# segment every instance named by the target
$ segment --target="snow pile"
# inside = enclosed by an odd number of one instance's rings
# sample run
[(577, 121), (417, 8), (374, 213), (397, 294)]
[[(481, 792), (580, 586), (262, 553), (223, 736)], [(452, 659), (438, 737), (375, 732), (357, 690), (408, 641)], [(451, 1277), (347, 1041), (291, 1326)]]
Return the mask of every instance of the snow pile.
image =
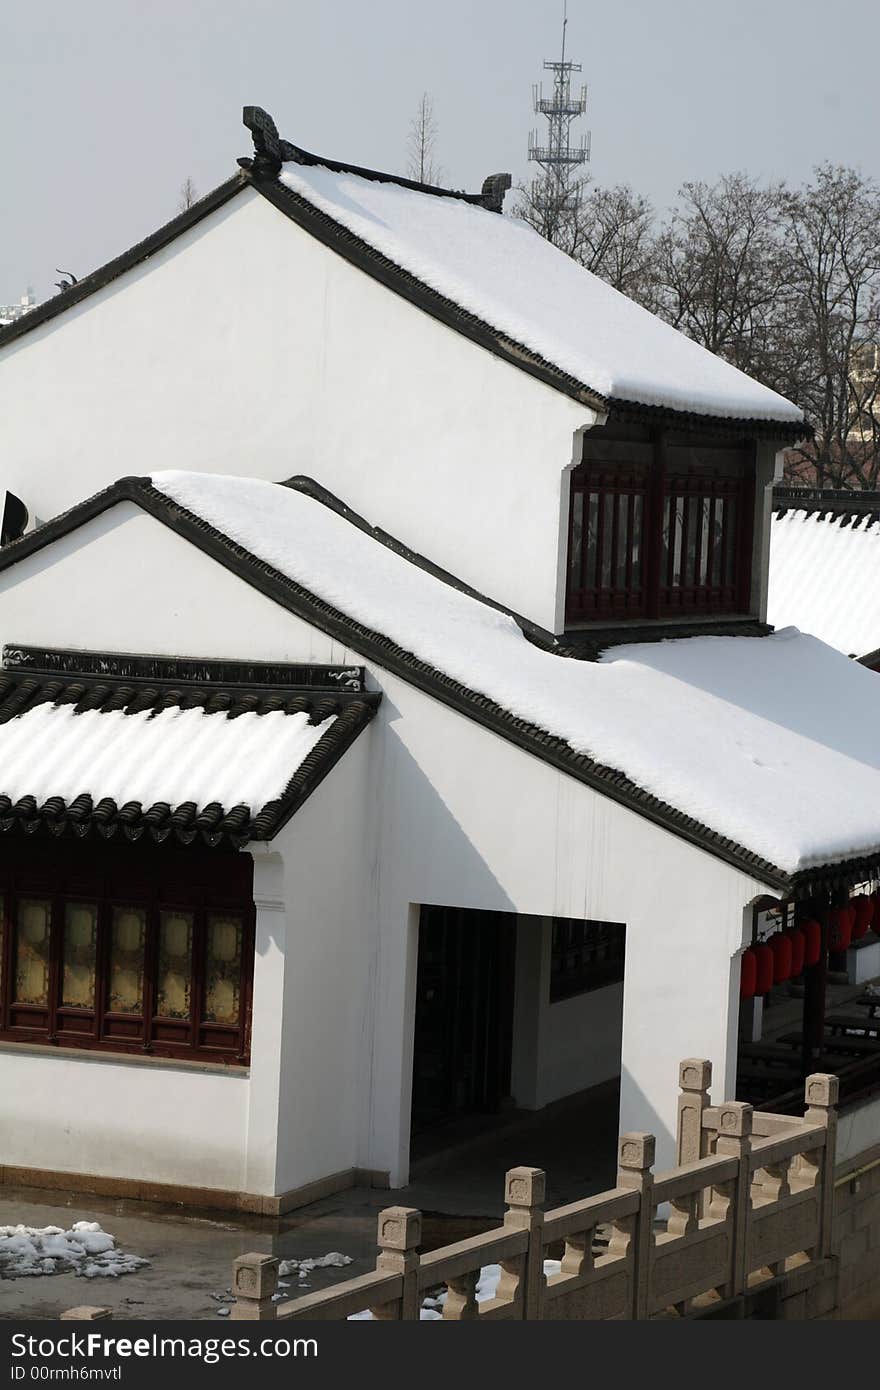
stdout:
[(113, 1236), (103, 1231), (99, 1223), (79, 1221), (68, 1230), (55, 1226), (36, 1228), (21, 1224), (0, 1226), (0, 1278), (8, 1279), (70, 1273), (86, 1278), (117, 1277), (134, 1272), (150, 1262), (146, 1259), (117, 1250)]
[[(476, 1300), (478, 1304), (495, 1298), (502, 1273), (500, 1264), (492, 1264), (481, 1268), (475, 1291)], [(448, 1297), (445, 1290), (435, 1296), (427, 1296), (423, 1299), (420, 1311), (420, 1320), (441, 1320), (443, 1308)], [(561, 1272), (561, 1262), (547, 1259), (544, 1263), (544, 1275), (550, 1276)], [(373, 1315), (368, 1309), (349, 1316), (348, 1320), (373, 1320)]]
[(796, 406), (718, 358), (581, 267), (518, 218), (499, 215), (460, 200), (429, 195), (321, 167), (287, 163), (279, 176), (286, 186), (433, 289), (605, 397), (720, 416), (798, 422), (804, 417)]
[(279, 1276), (284, 1277), (296, 1273), (301, 1281), (315, 1269), (330, 1268), (342, 1268), (352, 1263), (352, 1258), (338, 1252), (331, 1252), (324, 1256), (315, 1258), (281, 1260), (279, 1267)]
[(861, 657), (880, 649), (880, 525), (865, 518), (814, 513), (792, 509), (772, 518), (768, 608), (768, 621), (778, 626), (791, 624), (812, 633), (847, 655)]
[(564, 659), (530, 645), (512, 619), (442, 582), (381, 544), (320, 503), (295, 490), (260, 480), (168, 471), (152, 477), (159, 490), (345, 614), (389, 638), (429, 664), (607, 766), (622, 771), (640, 787), (788, 872), (880, 849), (880, 739), (877, 676), (815, 639), (790, 628), (767, 638), (701, 638), (615, 647), (599, 663)]
[(40, 704), (0, 726), (0, 791), (14, 801), (29, 794), (40, 804), (55, 795), (68, 802), (87, 792), (95, 803), (108, 796), (120, 806), (134, 800), (146, 807), (162, 801), (174, 807), (191, 800), (201, 809), (213, 801), (227, 808), (246, 804), (254, 815), (268, 801), (281, 796), (291, 777), (335, 719), (334, 715), (313, 727), (306, 712), (243, 713), (232, 719), (225, 714), (171, 707), (154, 714), (149, 709), (138, 713), (88, 711), (76, 714), (72, 705)]

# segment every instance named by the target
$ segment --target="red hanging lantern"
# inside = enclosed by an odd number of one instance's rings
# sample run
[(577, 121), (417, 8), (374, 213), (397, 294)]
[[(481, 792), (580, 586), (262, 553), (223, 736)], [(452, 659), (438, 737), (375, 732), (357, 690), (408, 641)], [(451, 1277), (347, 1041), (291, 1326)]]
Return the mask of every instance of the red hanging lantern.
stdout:
[(852, 932), (852, 940), (860, 940), (865, 936), (871, 925), (875, 912), (875, 901), (873, 896), (861, 895), (852, 900), (851, 905), (854, 909), (855, 914)]
[(852, 931), (852, 910), (847, 907), (842, 908), (833, 908), (829, 911), (827, 919), (829, 950), (833, 952), (843, 952), (847, 950), (850, 944)]
[(771, 937), (768, 943), (773, 954), (774, 962), (774, 984), (782, 984), (790, 978), (792, 965), (792, 949), (790, 940), (786, 932), (778, 932)]
[(741, 962), (740, 987), (740, 999), (752, 999), (756, 993), (757, 975), (757, 960), (754, 948), (749, 948), (742, 953)]
[(756, 978), (755, 993), (762, 996), (767, 994), (774, 983), (775, 965), (774, 952), (767, 943), (760, 943), (753, 948), (756, 959)]
[(820, 923), (814, 919), (808, 919), (801, 923), (800, 929), (804, 937), (805, 946), (804, 959), (804, 968), (815, 966), (819, 961), (821, 954), (822, 931)]
[(796, 927), (790, 930), (788, 934), (791, 944), (792, 957), (791, 968), (791, 978), (795, 979), (801, 975), (805, 964), (806, 942), (804, 933), (800, 928)]

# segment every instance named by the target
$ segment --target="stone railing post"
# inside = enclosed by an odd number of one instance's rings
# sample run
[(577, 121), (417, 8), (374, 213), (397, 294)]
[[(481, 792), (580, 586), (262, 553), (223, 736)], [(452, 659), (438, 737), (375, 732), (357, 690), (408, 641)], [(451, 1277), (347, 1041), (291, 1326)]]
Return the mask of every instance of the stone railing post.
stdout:
[(112, 1319), (112, 1309), (108, 1307), (100, 1307), (84, 1305), (66, 1310), (60, 1314), (60, 1320), (95, 1320)]
[(639, 1209), (632, 1218), (633, 1266), (633, 1318), (639, 1320), (647, 1319), (648, 1291), (653, 1241), (653, 1225), (654, 1211), (652, 1167), (655, 1155), (655, 1137), (649, 1133), (631, 1132), (619, 1136), (617, 1186), (636, 1191), (640, 1194)]
[(419, 1256), (418, 1251), (422, 1233), (422, 1219), (420, 1210), (399, 1206), (382, 1209), (379, 1215), (377, 1240), (379, 1247), (376, 1269), (391, 1274), (402, 1275), (403, 1285), (400, 1300), (371, 1308), (373, 1318), (379, 1320), (419, 1320), (420, 1306), (418, 1283)]
[(689, 1058), (682, 1061), (679, 1066), (679, 1083), (680, 1091), (677, 1112), (676, 1166), (682, 1166), (697, 1161), (706, 1155), (703, 1127), (703, 1114), (709, 1105), (709, 1090), (712, 1078), (712, 1063), (705, 1059)]
[(749, 1271), (748, 1266), (751, 1202), (751, 1177), (750, 1160), (752, 1137), (753, 1106), (742, 1102), (726, 1102), (717, 1108), (717, 1132), (716, 1153), (717, 1157), (733, 1157), (739, 1160), (739, 1171), (732, 1188), (733, 1222), (730, 1297), (735, 1297), (746, 1291)]
[(805, 1081), (806, 1123), (823, 1125), (826, 1130), (826, 1140), (819, 1169), (819, 1180), (821, 1184), (820, 1203), (820, 1237), (816, 1254), (817, 1258), (830, 1255), (832, 1247), (834, 1184), (836, 1153), (837, 1109), (839, 1094), (839, 1079), (833, 1074), (814, 1073), (808, 1076)]
[[(522, 1317), (526, 1320), (537, 1320), (543, 1317), (544, 1264), (543, 1235), (546, 1176), (542, 1169), (524, 1166), (508, 1170), (505, 1179), (505, 1199), (507, 1206), (503, 1223), (507, 1229), (528, 1231), (529, 1243), (523, 1260)], [(502, 1264), (502, 1276), (497, 1293), (498, 1297), (507, 1297), (512, 1291), (513, 1271)]]
[(271, 1296), (276, 1292), (279, 1260), (272, 1256), (251, 1252), (237, 1258), (234, 1262), (232, 1287), (235, 1298), (230, 1315), (232, 1320), (275, 1320), (276, 1308)]

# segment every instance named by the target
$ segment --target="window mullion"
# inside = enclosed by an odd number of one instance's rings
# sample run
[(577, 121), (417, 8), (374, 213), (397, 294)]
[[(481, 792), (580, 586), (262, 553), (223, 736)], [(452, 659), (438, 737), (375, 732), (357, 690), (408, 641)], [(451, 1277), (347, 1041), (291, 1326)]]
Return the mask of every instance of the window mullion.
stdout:
[(194, 908), (190, 998), (191, 1022), (191, 1047), (196, 1048), (200, 1047), (204, 1006), (205, 946), (207, 914), (203, 898)]
[(653, 437), (653, 462), (648, 481), (646, 531), (645, 611), (648, 618), (653, 619), (659, 617), (660, 595), (660, 575), (662, 556), (663, 511), (665, 494), (666, 460), (665, 440), (662, 431), (657, 431)]
[(65, 905), (63, 896), (53, 893), (50, 897), (50, 924), (48, 994), (48, 1015), (47, 1019), (48, 1039), (49, 1043), (57, 1043), (58, 1016), (61, 993), (63, 973), (61, 964), (62, 958)]
[(3, 937), (0, 946), (0, 969), (2, 976), (0, 983), (0, 1029), (4, 1030), (9, 1027), (9, 1012), (12, 995), (12, 965), (13, 961), (12, 946), (13, 924), (12, 899), (12, 883), (8, 882), (3, 895), (2, 909), (3, 917)]
[(152, 1052), (155, 1008), (157, 989), (159, 918), (159, 906), (155, 894), (146, 905), (146, 935), (144, 955), (143, 1018), (142, 1048), (146, 1052)]

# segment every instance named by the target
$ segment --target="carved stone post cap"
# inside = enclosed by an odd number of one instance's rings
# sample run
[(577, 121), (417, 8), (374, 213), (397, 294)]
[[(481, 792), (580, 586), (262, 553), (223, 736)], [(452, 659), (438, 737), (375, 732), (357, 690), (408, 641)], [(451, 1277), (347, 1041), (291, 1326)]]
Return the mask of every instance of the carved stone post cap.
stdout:
[(655, 1138), (652, 1134), (641, 1132), (630, 1132), (620, 1135), (618, 1143), (618, 1165), (621, 1169), (644, 1171), (651, 1168), (655, 1159)]
[(688, 1058), (681, 1061), (679, 1065), (679, 1085), (681, 1089), (689, 1091), (702, 1091), (710, 1088), (712, 1077), (712, 1065), (710, 1060), (697, 1058)]
[(753, 1124), (753, 1108), (750, 1104), (734, 1101), (728, 1101), (717, 1107), (715, 1111), (715, 1125), (719, 1136), (744, 1137), (751, 1135)]
[(520, 1166), (508, 1170), (505, 1176), (505, 1201), (509, 1206), (524, 1207), (540, 1206), (545, 1202), (546, 1188), (546, 1176), (544, 1170), (534, 1167)]
[(233, 1267), (233, 1291), (237, 1297), (261, 1300), (269, 1298), (276, 1290), (279, 1260), (275, 1257), (257, 1252), (250, 1252), (235, 1259)]
[(400, 1206), (392, 1206), (379, 1212), (377, 1242), (380, 1248), (384, 1250), (404, 1251), (414, 1249), (421, 1243), (422, 1225), (422, 1213), (417, 1209)]
[(839, 1081), (837, 1076), (832, 1074), (816, 1073), (808, 1076), (805, 1082), (805, 1100), (808, 1106), (819, 1108), (830, 1108), (838, 1105), (839, 1091)]
[(83, 1305), (66, 1310), (60, 1314), (60, 1320), (91, 1320), (112, 1319), (112, 1308)]

